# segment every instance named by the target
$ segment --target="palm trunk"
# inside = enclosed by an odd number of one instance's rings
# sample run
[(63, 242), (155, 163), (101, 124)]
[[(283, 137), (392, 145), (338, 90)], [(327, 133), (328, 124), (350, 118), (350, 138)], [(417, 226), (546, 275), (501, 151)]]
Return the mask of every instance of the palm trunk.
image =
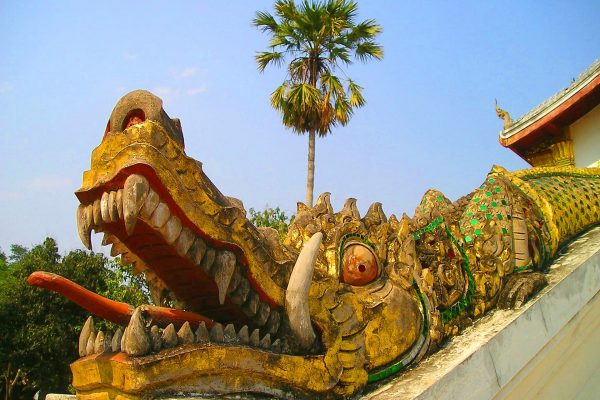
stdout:
[(312, 208), (313, 204), (314, 175), (315, 163), (314, 164), (315, 157), (315, 131), (311, 130), (309, 133), (308, 152), (307, 178), (306, 191), (306, 205)]

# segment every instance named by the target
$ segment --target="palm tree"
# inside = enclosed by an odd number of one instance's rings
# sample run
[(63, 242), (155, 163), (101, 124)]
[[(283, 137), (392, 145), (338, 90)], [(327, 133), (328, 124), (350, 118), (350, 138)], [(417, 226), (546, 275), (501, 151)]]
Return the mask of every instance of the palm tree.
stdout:
[(271, 35), (268, 51), (257, 52), (256, 59), (260, 73), (270, 64), (280, 66), (287, 61), (287, 76), (283, 84), (274, 90), (270, 97), (271, 105), (281, 113), (283, 124), (299, 134), (309, 133), (309, 137), (306, 200), (308, 207), (313, 204), (315, 136), (325, 137), (337, 124), (344, 126), (349, 122), (355, 108), (362, 107), (365, 103), (361, 87), (349, 78), (344, 81), (334, 74), (351, 64), (353, 57), (363, 62), (383, 58), (383, 47), (373, 40), (383, 29), (372, 18), (359, 23), (355, 21), (358, 9), (357, 2), (350, 0), (330, 0), (320, 1), (306, 0), (297, 5), (293, 0), (276, 0), (274, 16), (267, 12), (257, 12), (252, 25)]

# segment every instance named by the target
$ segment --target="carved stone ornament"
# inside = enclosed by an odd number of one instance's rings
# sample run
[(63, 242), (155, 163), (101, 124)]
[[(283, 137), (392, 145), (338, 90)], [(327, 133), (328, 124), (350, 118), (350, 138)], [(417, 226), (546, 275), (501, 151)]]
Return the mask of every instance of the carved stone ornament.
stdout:
[[(79, 399), (114, 398), (150, 398), (165, 394), (261, 392), (270, 396), (325, 397), (349, 396), (418, 362), (491, 308), (519, 306), (545, 284), (544, 268), (563, 242), (599, 221), (600, 169), (536, 168), (511, 173), (495, 166), (480, 187), (454, 203), (434, 189), (425, 194), (413, 217), (386, 215), (378, 202), (361, 218), (354, 198), (348, 200), (340, 211), (334, 211), (327, 192), (321, 195), (313, 208), (299, 202), (297, 213), (282, 243), (269, 230), (255, 228), (247, 218), (241, 201), (224, 196), (202, 171), (202, 164), (186, 155), (180, 124), (166, 115), (160, 99), (145, 91), (135, 91), (122, 98), (115, 108), (102, 141), (92, 153), (91, 168), (83, 174), (83, 184), (76, 194), (80, 202), (76, 215), (80, 237), (89, 249), (91, 231), (104, 233), (104, 243), (148, 278), (154, 305), (134, 307), (103, 298), (63, 278), (40, 271), (29, 276), (29, 283), (62, 293), (94, 314), (124, 327), (114, 334), (97, 332), (90, 317), (79, 338), (80, 359), (71, 364), (74, 386)], [(175, 309), (161, 307), (167, 299), (178, 305)], [(556, 152), (567, 154), (559, 145)]]

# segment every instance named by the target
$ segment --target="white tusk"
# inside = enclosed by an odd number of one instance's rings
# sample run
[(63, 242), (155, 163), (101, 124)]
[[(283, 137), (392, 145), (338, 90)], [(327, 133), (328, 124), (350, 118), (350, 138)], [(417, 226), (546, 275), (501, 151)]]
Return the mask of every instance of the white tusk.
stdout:
[(149, 190), (149, 182), (144, 176), (135, 174), (129, 176), (126, 180), (124, 186), (122, 198), (123, 198), (123, 212), (126, 231), (128, 235), (132, 234), (135, 228), (137, 222), (137, 218), (143, 205)]
[(288, 285), (285, 298), (286, 308), (290, 323), (290, 327), (303, 348), (308, 349), (314, 342), (316, 337), (311, 323), (308, 299), (309, 291), (312, 280), (316, 259), (323, 236), (321, 232), (316, 232), (303, 247), (294, 266)]

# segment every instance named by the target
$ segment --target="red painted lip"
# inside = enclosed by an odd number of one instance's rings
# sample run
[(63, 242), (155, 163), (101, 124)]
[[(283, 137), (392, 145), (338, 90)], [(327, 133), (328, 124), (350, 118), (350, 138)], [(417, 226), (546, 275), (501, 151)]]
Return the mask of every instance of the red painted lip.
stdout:
[(123, 188), (125, 181), (129, 175), (136, 174), (142, 175), (149, 181), (152, 188), (169, 207), (170, 211), (182, 221), (183, 225), (190, 229), (196, 234), (201, 237), (214, 248), (221, 249), (226, 249), (235, 253), (239, 262), (246, 267), (247, 275), (254, 290), (258, 293), (261, 300), (269, 304), (273, 308), (280, 307), (262, 287), (252, 274), (246, 255), (240, 247), (234, 243), (217, 240), (209, 236), (198, 226), (192, 222), (171, 196), (169, 192), (164, 186), (152, 166), (141, 162), (126, 167), (121, 170), (107, 182), (99, 183), (93, 188), (86, 190), (79, 190), (74, 193), (82, 204), (88, 204), (101, 197), (104, 191), (113, 190), (117, 190)]

